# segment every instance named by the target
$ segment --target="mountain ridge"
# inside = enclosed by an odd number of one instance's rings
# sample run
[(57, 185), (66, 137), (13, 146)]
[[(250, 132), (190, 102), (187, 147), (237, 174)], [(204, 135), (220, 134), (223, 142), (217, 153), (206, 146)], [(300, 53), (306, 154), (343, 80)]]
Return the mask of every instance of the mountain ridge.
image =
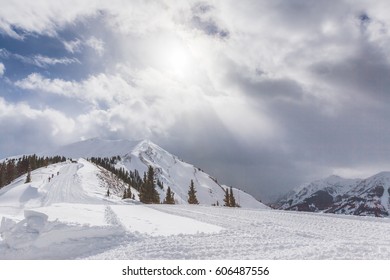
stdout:
[(275, 208), (282, 210), (288, 210), (342, 214), (385, 217), (389, 216), (390, 203), (389, 199), (390, 189), (390, 172), (386, 171), (382, 171), (365, 179), (346, 179), (336, 175), (333, 175), (323, 179), (314, 181), (303, 185), (296, 188), (277, 201)]
[[(128, 171), (132, 171), (137, 170), (141, 175), (148, 170), (148, 166), (152, 166), (155, 171), (157, 179), (163, 184), (163, 188), (156, 188), (160, 196), (160, 200), (163, 201), (168, 187), (174, 192), (177, 203), (182, 204), (187, 204), (188, 188), (192, 179), (194, 182), (200, 204), (207, 205), (224, 205), (223, 201), (225, 194), (225, 189), (231, 188), (218, 182), (219, 181), (206, 173), (201, 169), (180, 159), (159, 146), (148, 139), (138, 140), (135, 141), (122, 139), (118, 140), (110, 140), (96, 137), (66, 145), (53, 150), (42, 153), (44, 155), (58, 155), (72, 158), (111, 157), (120, 156), (120, 160), (115, 163), (116, 168), (122, 168)], [(232, 188), (238, 204), (243, 207), (269, 208), (249, 194), (237, 188)]]

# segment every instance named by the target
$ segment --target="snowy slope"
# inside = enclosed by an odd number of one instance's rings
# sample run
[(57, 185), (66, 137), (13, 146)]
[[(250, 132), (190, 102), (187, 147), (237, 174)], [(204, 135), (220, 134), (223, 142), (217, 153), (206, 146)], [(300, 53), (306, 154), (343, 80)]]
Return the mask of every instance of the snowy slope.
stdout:
[(47, 167), (40, 168), (32, 172), (32, 182), (27, 184), (24, 183), (26, 179), (25, 175), (18, 178), (8, 185), (0, 190), (0, 211), (4, 213), (7, 212), (17, 214), (27, 208), (47, 206), (57, 203), (84, 203), (93, 204), (100, 203), (105, 196), (106, 192), (106, 188), (102, 187), (102, 183), (98, 180), (97, 175), (100, 171), (96, 166), (81, 158), (77, 163), (70, 162), (54, 164)]
[[(137, 141), (119, 140), (106, 140), (95, 138), (65, 146), (50, 152), (44, 153), (47, 155), (58, 155), (75, 158), (104, 157), (110, 157), (119, 155), (122, 159), (115, 165), (130, 171), (138, 170), (141, 175), (147, 171), (148, 166), (152, 166), (155, 170), (156, 176), (164, 185), (164, 190), (157, 188), (160, 195), (160, 201), (164, 199), (168, 185), (175, 194), (176, 203), (183, 204), (187, 204), (189, 184), (192, 179), (197, 192), (197, 196), (199, 203), (204, 205), (223, 204), (225, 186), (220, 185), (216, 180), (206, 173), (190, 164), (184, 162), (175, 156), (148, 140)], [(264, 209), (268, 207), (258, 201), (250, 195), (234, 187), (233, 192), (237, 202), (242, 207), (259, 208)]]

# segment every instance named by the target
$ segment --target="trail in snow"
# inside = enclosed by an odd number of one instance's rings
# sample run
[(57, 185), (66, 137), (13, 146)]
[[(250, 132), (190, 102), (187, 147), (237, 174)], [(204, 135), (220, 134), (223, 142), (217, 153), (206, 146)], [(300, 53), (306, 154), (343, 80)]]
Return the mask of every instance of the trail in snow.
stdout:
[(47, 206), (56, 203), (80, 203), (101, 204), (102, 200), (96, 197), (93, 197), (88, 193), (84, 190), (80, 177), (79, 170), (85, 166), (81, 163), (73, 163), (63, 166), (59, 171), (59, 175), (54, 176), (49, 183), (47, 183), (43, 189), (47, 193), (42, 203), (42, 206)]

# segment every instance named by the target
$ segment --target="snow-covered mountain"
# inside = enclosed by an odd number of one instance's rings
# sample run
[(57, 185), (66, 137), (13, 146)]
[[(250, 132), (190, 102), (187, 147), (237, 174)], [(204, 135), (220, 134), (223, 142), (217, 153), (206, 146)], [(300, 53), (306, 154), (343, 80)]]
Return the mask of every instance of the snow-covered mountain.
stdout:
[(340, 200), (342, 196), (360, 181), (359, 179), (347, 179), (334, 175), (327, 177), (327, 178), (304, 184), (294, 189), (278, 202), (279, 205), (278, 209), (288, 210), (307, 211), (316, 212), (327, 209), (332, 206), (334, 202)]
[(277, 202), (278, 209), (299, 211), (320, 212), (357, 215), (366, 216), (389, 216), (390, 172), (382, 172), (364, 180), (358, 179), (345, 179), (334, 175), (324, 179), (305, 184), (295, 189), (289, 193), (283, 198)]
[[(223, 201), (225, 194), (224, 190), (229, 187), (220, 184), (217, 180), (198, 168), (181, 160), (175, 156), (148, 140), (137, 141), (121, 140), (106, 140), (98, 138), (94, 138), (61, 147), (55, 150), (44, 153), (46, 155), (58, 155), (76, 159), (81, 158), (120, 156), (120, 160), (116, 163), (116, 167), (131, 171), (137, 170), (141, 175), (146, 172), (149, 166), (153, 167), (155, 171), (157, 179), (163, 183), (163, 189), (156, 188), (160, 195), (160, 200), (163, 200), (168, 187), (175, 193), (175, 199), (177, 204), (187, 204), (189, 184), (193, 180), (197, 193), (197, 197), (200, 204), (205, 205), (223, 205)], [(234, 187), (233, 192), (237, 203), (242, 207), (256, 208), (260, 208), (264, 209), (268, 207), (258, 201), (247, 193)]]
[(390, 200), (389, 202), (390, 186), (390, 172), (382, 172), (361, 181), (355, 185), (352, 189), (345, 193), (341, 200), (334, 203), (335, 204), (325, 211), (329, 213), (334, 213), (358, 215), (365, 215), (381, 217), (389, 216)]

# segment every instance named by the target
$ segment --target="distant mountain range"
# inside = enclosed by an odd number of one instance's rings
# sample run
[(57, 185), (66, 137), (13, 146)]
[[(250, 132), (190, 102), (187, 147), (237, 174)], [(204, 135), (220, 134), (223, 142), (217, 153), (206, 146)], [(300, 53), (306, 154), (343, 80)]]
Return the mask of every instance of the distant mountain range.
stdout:
[(366, 179), (347, 179), (336, 176), (332, 176), (303, 185), (295, 189), (287, 194), (274, 205), (275, 208), (283, 210), (318, 212), (355, 215), (366, 216), (386, 217), (389, 216), (389, 209), (390, 205), (389, 201), (390, 187), (390, 172), (382, 172)]

